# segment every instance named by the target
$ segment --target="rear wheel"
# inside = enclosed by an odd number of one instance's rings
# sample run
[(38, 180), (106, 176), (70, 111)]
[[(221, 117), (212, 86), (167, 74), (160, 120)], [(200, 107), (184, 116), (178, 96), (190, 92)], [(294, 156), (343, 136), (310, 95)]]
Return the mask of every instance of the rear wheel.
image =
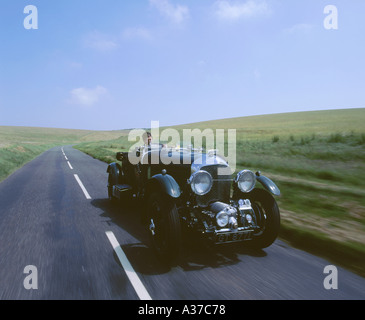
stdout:
[(108, 197), (112, 204), (117, 204), (119, 202), (117, 198), (113, 196), (113, 187), (115, 184), (115, 178), (111, 172), (108, 177), (108, 184), (107, 188), (108, 190)]
[(176, 262), (181, 250), (181, 241), (182, 237), (181, 232), (180, 218), (177, 209), (176, 205), (170, 197), (161, 195), (160, 193), (154, 192), (148, 198), (147, 216), (148, 224), (148, 229), (152, 246), (158, 257), (168, 263)]
[(257, 248), (264, 248), (268, 247), (275, 241), (278, 236), (280, 228), (280, 212), (277, 204), (275, 200), (266, 190), (260, 189), (255, 189), (249, 194), (249, 199), (251, 202), (252, 207), (255, 213), (256, 223), (260, 227), (260, 231), (253, 236), (252, 245)]
[(118, 201), (118, 199), (113, 196), (113, 187), (119, 183), (120, 177), (119, 175), (122, 174), (121, 168), (119, 164), (115, 163), (111, 163), (113, 164), (110, 164), (107, 170), (108, 174), (108, 185), (107, 183), (108, 196), (109, 200), (113, 203), (117, 203)]
[(114, 204), (115, 203), (117, 199), (113, 196), (113, 176), (110, 172), (109, 174), (108, 179), (108, 197), (110, 201)]

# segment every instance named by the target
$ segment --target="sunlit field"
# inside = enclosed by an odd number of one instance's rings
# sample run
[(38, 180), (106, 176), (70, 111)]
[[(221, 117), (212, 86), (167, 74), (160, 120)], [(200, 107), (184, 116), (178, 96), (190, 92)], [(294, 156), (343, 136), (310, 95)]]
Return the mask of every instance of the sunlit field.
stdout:
[(86, 141), (97, 141), (105, 139), (114, 139), (120, 136), (122, 131), (109, 131), (103, 132), (83, 130), (58, 129), (50, 128), (11, 127), (10, 127), (0, 126), (0, 182), (16, 170), (45, 151), (53, 147), (78, 143)]

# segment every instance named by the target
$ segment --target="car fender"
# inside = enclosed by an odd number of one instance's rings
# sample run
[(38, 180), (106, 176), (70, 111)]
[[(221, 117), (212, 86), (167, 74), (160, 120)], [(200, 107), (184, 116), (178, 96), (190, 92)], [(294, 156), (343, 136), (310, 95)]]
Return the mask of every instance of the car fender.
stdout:
[(120, 171), (121, 169), (119, 164), (117, 163), (110, 163), (107, 169), (107, 173), (109, 173), (109, 179), (108, 181), (110, 186), (116, 185), (118, 184)]
[(181, 190), (180, 187), (176, 181), (173, 177), (167, 174), (158, 174), (154, 176), (148, 181), (146, 189), (148, 193), (156, 187), (156, 185), (160, 188), (162, 192), (168, 195), (173, 198), (179, 198), (181, 194)]
[(280, 196), (281, 193), (280, 190), (274, 182), (270, 179), (265, 176), (261, 175), (259, 175), (255, 178), (264, 186), (264, 188), (272, 194), (276, 196)]

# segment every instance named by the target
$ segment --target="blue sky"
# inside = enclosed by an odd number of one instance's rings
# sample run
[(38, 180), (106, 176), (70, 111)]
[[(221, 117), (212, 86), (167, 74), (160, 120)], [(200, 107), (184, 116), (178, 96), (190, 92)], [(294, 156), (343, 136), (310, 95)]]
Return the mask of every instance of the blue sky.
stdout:
[[(164, 126), (224, 118), (286, 112), (365, 107), (365, 0), (181, 0), (96, 0), (90, 1), (52, 0), (0, 0), (0, 125), (53, 127), (79, 129), (112, 130), (127, 128), (144, 128), (157, 119)], [(324, 8), (328, 5), (335, 5), (338, 11), (338, 30), (327, 30), (324, 26)], [(27, 30), (22, 23), (27, 15), (23, 11), (28, 4), (38, 8), (38, 30)]]

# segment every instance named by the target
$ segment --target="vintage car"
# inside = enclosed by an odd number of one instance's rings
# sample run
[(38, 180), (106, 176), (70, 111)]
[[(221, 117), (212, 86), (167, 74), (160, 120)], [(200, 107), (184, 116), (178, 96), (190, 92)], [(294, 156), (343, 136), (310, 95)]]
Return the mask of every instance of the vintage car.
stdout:
[[(269, 246), (274, 242), (278, 235), (280, 224), (280, 214), (278, 206), (272, 195), (279, 196), (281, 192), (273, 181), (258, 172), (254, 173), (249, 170), (243, 170), (234, 176), (226, 160), (214, 150), (206, 152), (192, 149), (168, 148), (158, 147), (141, 147), (130, 153), (121, 152), (117, 153), (117, 158), (121, 163), (111, 163), (108, 167), (108, 194), (110, 199), (122, 203), (129, 198), (133, 198), (143, 204), (142, 219), (150, 236), (152, 245), (159, 257), (169, 261), (177, 258), (181, 249), (183, 230), (190, 230), (212, 243), (219, 244), (234, 242), (249, 242), (257, 248), (264, 248)], [(256, 187), (257, 181), (261, 184), (261, 188)]]

